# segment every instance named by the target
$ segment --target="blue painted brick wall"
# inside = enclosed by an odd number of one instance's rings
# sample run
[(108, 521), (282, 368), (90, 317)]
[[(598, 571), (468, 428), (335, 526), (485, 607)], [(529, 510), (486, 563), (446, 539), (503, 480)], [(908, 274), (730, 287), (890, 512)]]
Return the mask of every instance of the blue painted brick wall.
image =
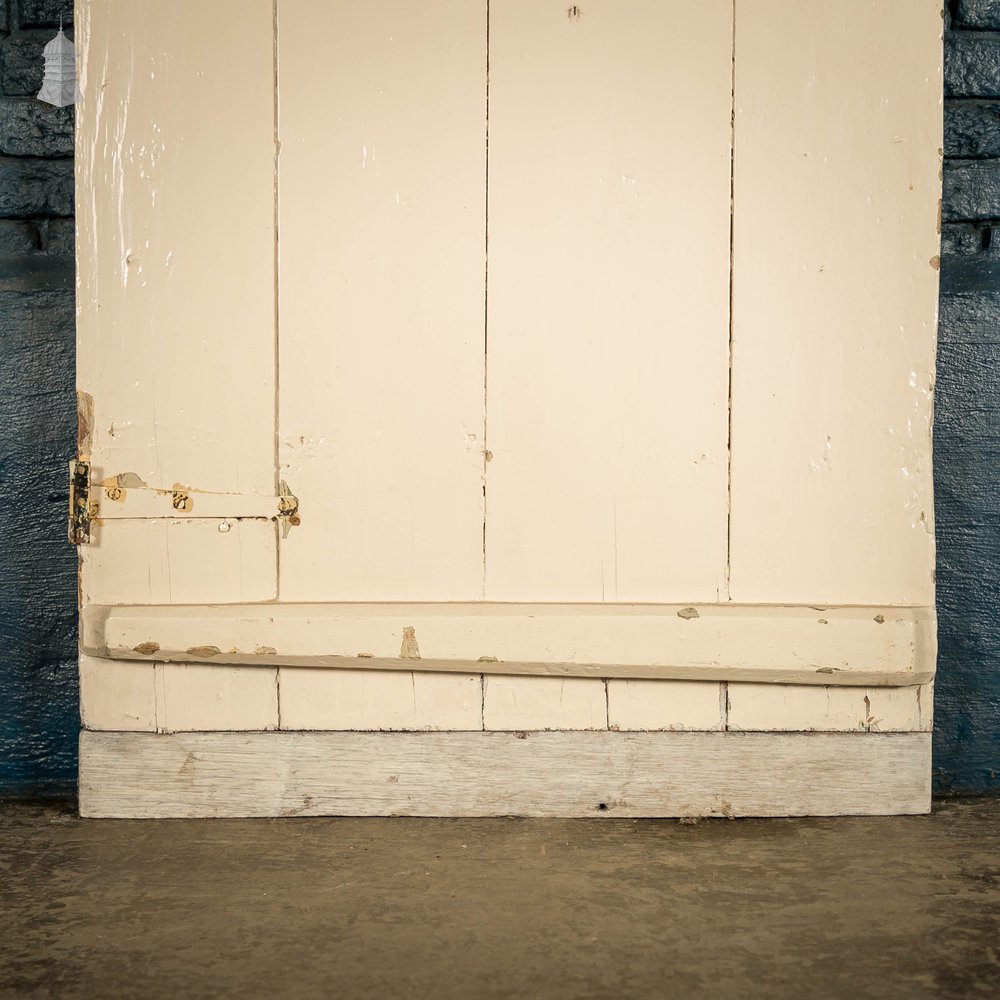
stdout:
[(72, 27), (72, 0), (0, 0), (0, 512), (0, 794), (70, 795), (75, 787), (78, 720), (76, 665), (76, 559), (65, 538), (66, 467), (75, 439), (74, 368), (73, 109), (53, 109), (30, 96), (40, 88), (42, 46), (52, 37), (62, 15), (67, 29)]
[(939, 665), (936, 695), (934, 753), (936, 791), (1000, 791), (1000, 518), (1000, 0), (952, 0), (947, 11), (945, 86), (945, 128), (940, 319), (935, 430), (936, 511), (938, 554)]
[[(40, 86), (41, 48), (62, 16), (71, 28), (71, 3), (58, 0), (0, 0), (0, 359), (0, 511), (4, 512), (0, 553), (0, 794), (42, 795), (71, 793), (75, 781), (77, 716), (75, 555), (64, 539), (66, 467), (74, 442), (73, 366), (72, 109), (51, 109), (30, 97)], [(945, 143), (940, 336), (935, 430), (940, 651), (935, 742), (935, 781), (938, 791), (1000, 791), (1000, 486), (1000, 0), (950, 0), (947, 6)]]

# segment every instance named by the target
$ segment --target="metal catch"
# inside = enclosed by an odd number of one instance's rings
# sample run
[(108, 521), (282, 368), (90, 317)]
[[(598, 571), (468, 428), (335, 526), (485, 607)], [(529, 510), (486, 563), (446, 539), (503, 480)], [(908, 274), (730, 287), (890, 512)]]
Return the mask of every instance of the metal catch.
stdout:
[(69, 509), (68, 540), (72, 545), (88, 544), (91, 539), (90, 479), (90, 462), (76, 459), (69, 462)]

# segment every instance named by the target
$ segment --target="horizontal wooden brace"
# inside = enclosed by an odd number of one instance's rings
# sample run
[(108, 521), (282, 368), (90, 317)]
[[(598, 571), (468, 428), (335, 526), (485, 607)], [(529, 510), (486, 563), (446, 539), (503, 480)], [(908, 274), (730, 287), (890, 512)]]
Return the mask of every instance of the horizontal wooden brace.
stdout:
[(92, 516), (103, 521), (116, 520), (190, 517), (229, 520), (256, 518), (276, 519), (281, 516), (293, 516), (298, 506), (295, 497), (202, 492), (179, 487), (172, 489), (158, 489), (147, 487), (134, 487), (110, 486), (103, 484), (91, 486), (91, 499), (97, 503)]
[(110, 606), (90, 605), (81, 612), (81, 649), (89, 655), (119, 659), (315, 667), (474, 672), (478, 673), (728, 681), (754, 681), (793, 684), (903, 686), (925, 684), (935, 676), (936, 618), (933, 607), (832, 607), (711, 604), (693, 606), (636, 604), (512, 604), (483, 603), (357, 603)]
[(329, 733), (82, 733), (80, 749), (80, 812), (86, 817), (395, 816), (535, 816), (546, 817), (882, 815), (930, 811), (930, 734), (603, 732)]

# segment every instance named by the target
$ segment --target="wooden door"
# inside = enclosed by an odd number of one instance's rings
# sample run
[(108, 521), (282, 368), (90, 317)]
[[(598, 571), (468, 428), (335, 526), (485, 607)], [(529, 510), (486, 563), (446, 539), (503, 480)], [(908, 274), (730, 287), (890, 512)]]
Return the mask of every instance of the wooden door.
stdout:
[(940, 21), (935, 3), (796, 0), (591, 0), (444, 0), (434, 3), (219, 0), (193, 36), (184, 2), (150, 16), (148, 0), (94, 0), (81, 4), (79, 458), (81, 581), (84, 662), (96, 729), (825, 729), (927, 729), (934, 662), (933, 557), (930, 451), (940, 129)]

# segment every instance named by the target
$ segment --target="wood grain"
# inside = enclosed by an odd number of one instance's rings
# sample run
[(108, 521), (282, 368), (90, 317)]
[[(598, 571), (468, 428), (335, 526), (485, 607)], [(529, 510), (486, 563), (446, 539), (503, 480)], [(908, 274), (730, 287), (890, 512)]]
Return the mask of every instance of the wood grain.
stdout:
[(282, 667), (279, 672), (280, 724), (283, 730), (458, 731), (482, 729), (482, 677), (476, 674), (359, 670), (327, 670), (308, 668)]
[(723, 599), (726, 554), (732, 0), (667, 3), (656, 0), (592, 0), (574, 17), (561, 0), (503, 0), (490, 5), (487, 437), (486, 597), (495, 601), (703, 601)]
[[(133, 660), (135, 647), (155, 642), (158, 660), (185, 662), (209, 658), (212, 662), (365, 669), (477, 672), (496, 674), (551, 674), (564, 676), (766, 681), (805, 684), (904, 685), (928, 682), (933, 676), (935, 648), (933, 608), (828, 608), (707, 605), (703, 606), (483, 604), (248, 604), (224, 606), (91, 606), (82, 615), (82, 649), (92, 654)], [(191, 651), (206, 646), (215, 647), (207, 658)]]
[(576, 733), (441, 733), (405, 734), (296, 733), (237, 734), (207, 733), (170, 735), (83, 732), (80, 759), (80, 808), (83, 816), (184, 817), (333, 815), (528, 816), (682, 816), (881, 815), (930, 811), (930, 734)]
[(302, 501), (302, 524), (282, 543), (281, 594), (282, 600), (470, 600), (482, 595), (486, 138), (486, 4), (452, 0), (419, 5), (401, 0), (278, 3), (280, 286), (280, 453), (282, 476)]
[[(274, 395), (274, 136), (273, 13), (271, 0), (218, 0), (199, 9), (199, 30), (193, 33), (186, 5), (163, 6), (150, 0), (90, 0), (79, 8), (82, 101), (77, 112), (78, 387), (90, 398), (89, 418), (80, 433), (80, 450), (90, 452), (94, 481), (124, 474), (153, 488), (185, 487), (213, 492), (273, 496), (276, 490)], [(215, 525), (108, 521), (82, 551), (84, 600), (181, 602), (202, 599), (214, 601), (275, 597), (276, 547), (273, 525), (247, 526), (251, 580), (238, 570), (244, 532), (218, 533)], [(161, 566), (174, 563), (169, 585), (160, 586)], [(199, 557), (192, 566), (184, 555), (196, 547)]]
[(735, 601), (933, 604), (934, 541), (931, 433), (939, 247), (942, 31), (941, 0), (763, 0), (736, 0), (733, 297), (731, 595)]

